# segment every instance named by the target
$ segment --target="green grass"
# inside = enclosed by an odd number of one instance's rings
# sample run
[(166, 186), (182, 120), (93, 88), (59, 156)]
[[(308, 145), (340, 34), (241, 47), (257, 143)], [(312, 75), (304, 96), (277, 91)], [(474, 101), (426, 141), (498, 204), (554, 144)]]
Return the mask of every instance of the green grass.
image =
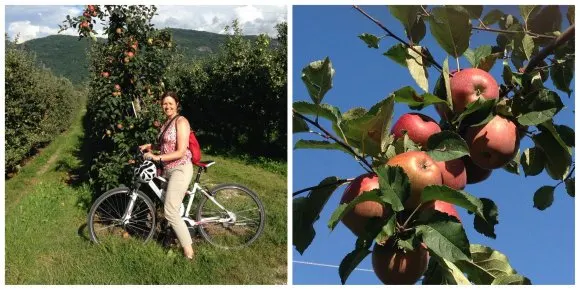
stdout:
[(242, 161), (218, 156), (204, 155), (204, 159), (212, 159), (216, 162), (201, 179), (209, 187), (226, 182), (240, 183), (256, 192), (264, 204), (267, 216), (265, 230), (261, 237), (249, 247), (241, 250), (224, 250), (213, 247), (202, 239), (194, 239), (195, 259), (189, 262), (182, 257), (181, 248), (166, 248), (156, 241), (145, 244), (129, 241), (106, 245), (95, 245), (89, 242), (86, 226), (87, 200), (91, 200), (91, 189), (85, 185), (70, 187), (66, 181), (70, 170), (82, 166), (76, 157), (83, 131), (80, 116), (68, 131), (57, 138), (14, 177), (6, 182), (5, 192), (5, 284), (287, 284), (287, 187), (286, 176)]

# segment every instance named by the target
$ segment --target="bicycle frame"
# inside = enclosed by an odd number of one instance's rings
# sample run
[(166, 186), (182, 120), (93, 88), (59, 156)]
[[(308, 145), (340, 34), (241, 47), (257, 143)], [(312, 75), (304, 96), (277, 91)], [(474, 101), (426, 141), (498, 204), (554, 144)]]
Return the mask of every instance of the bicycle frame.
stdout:
[[(188, 196), (187, 206), (185, 209), (182, 202), (180, 209), (180, 214), (183, 220), (191, 227), (210, 222), (221, 223), (236, 223), (236, 215), (222, 206), (210, 193), (203, 189), (199, 182), (202, 168), (198, 170), (197, 176), (192, 188), (184, 193)], [(216, 217), (204, 218), (198, 221), (190, 218), (190, 214), (195, 197), (198, 191), (199, 191), (209, 200), (221, 209), (227, 213), (227, 217)], [(131, 200), (127, 208), (122, 221), (123, 223), (127, 223), (131, 217), (131, 213), (133, 209), (134, 203), (137, 196), (137, 191), (142, 184), (135, 180), (131, 196)], [(165, 199), (165, 189), (158, 187), (154, 180), (150, 180), (147, 185), (163, 203)]]

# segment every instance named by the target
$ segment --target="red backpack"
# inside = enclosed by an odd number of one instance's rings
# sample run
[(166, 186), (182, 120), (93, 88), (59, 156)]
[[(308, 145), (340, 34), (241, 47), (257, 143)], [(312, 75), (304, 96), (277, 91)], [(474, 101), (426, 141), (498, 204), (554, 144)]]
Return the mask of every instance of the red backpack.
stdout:
[(193, 131), (190, 131), (188, 147), (191, 152), (192, 156), (192, 163), (196, 165), (199, 165), (201, 160), (201, 151), (200, 146), (197, 140)]

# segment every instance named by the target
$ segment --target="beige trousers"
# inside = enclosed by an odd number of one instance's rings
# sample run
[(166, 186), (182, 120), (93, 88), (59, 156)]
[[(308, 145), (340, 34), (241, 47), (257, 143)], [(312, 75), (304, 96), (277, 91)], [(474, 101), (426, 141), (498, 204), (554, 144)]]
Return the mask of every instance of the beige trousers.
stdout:
[(182, 165), (167, 170), (165, 175), (168, 181), (167, 190), (165, 194), (164, 211), (165, 217), (173, 229), (182, 246), (186, 246), (191, 244), (192, 240), (187, 226), (180, 216), (180, 207), (193, 176), (193, 165), (190, 163)]

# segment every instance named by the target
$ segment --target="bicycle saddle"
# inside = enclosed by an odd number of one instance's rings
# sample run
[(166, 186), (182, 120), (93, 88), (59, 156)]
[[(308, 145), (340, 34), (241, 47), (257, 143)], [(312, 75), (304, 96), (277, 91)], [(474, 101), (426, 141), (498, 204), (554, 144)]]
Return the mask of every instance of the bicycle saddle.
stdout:
[(204, 161), (194, 162), (193, 164), (204, 169), (206, 169), (215, 164), (215, 161), (207, 160), (209, 161)]

